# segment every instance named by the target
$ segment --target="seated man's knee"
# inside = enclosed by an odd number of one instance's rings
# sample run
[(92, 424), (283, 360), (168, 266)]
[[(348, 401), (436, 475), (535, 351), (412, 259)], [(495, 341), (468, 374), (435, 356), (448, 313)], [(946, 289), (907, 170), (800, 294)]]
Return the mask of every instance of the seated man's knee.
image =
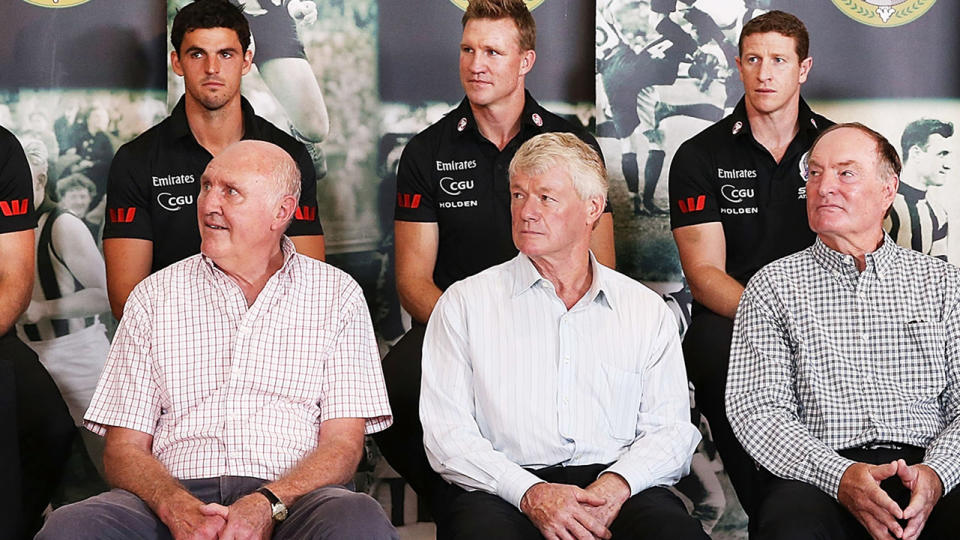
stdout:
[[(344, 488), (324, 488), (324, 491), (309, 493), (305, 498), (305, 510), (308, 514), (305, 521), (314, 521), (318, 524), (322, 524), (322, 534), (308, 537), (337, 538), (358, 538), (385, 539), (398, 538), (398, 534), (380, 504), (368, 495), (351, 491)], [(300, 535), (290, 536), (300, 538)], [(293, 510), (297, 510), (296, 505)]]
[(778, 480), (774, 480), (778, 485), (767, 492), (763, 500), (759, 501), (756, 530), (757, 538), (775, 540), (812, 540), (842, 537), (848, 521), (854, 518), (840, 504), (816, 487), (799, 481)]

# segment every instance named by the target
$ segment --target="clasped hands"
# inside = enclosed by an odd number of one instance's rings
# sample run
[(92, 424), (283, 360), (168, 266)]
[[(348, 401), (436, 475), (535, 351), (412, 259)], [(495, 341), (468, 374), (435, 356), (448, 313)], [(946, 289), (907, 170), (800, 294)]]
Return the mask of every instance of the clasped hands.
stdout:
[[(847, 468), (841, 479), (838, 494), (838, 501), (851, 512), (876, 540), (893, 538), (911, 540), (918, 538), (933, 508), (943, 494), (943, 485), (937, 473), (924, 464), (907, 465), (903, 458), (889, 463), (880, 465), (856, 463)], [(911, 494), (909, 505), (902, 510), (880, 486), (881, 482), (896, 475)], [(897, 520), (907, 520), (906, 527), (902, 527)]]
[(622, 505), (630, 496), (630, 487), (623, 478), (613, 473), (604, 473), (594, 482), (584, 489), (573, 485), (557, 484), (544, 482), (536, 484), (527, 490), (521, 500), (520, 509), (534, 524), (547, 540), (585, 540), (608, 539), (612, 536), (608, 528), (618, 514)]
[(253, 540), (270, 539), (273, 528), (273, 522), (270, 504), (264, 496), (258, 493), (252, 493), (239, 499), (229, 506), (212, 503), (205, 504), (191, 496), (182, 498), (170, 506), (170, 519), (165, 521), (175, 540)]

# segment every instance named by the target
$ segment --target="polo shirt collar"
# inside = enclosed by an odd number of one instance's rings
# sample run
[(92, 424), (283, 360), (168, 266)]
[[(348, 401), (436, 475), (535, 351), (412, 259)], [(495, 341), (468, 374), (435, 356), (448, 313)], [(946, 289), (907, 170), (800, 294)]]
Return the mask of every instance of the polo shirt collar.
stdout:
[[(811, 248), (811, 252), (815, 261), (828, 271), (837, 276), (846, 275), (859, 276), (853, 256), (835, 251), (822, 242), (818, 236)], [(873, 268), (878, 276), (882, 277), (891, 270), (896, 261), (896, 253), (897, 249), (895, 243), (888, 234), (884, 232), (883, 241), (879, 247), (872, 252), (865, 254), (866, 270)]]
[[(819, 130), (827, 126), (820, 126), (817, 122), (816, 115), (802, 97), (800, 97), (798, 108), (798, 120), (799, 130), (811, 134), (815, 137)], [(731, 134), (735, 136), (740, 136), (752, 133), (746, 112), (745, 97), (742, 97), (731, 114), (732, 123), (730, 125)]]
[[(178, 139), (187, 136), (193, 136), (187, 118), (185, 108), (185, 94), (179, 100), (170, 114), (169, 120), (169, 135), (173, 138)], [(257, 124), (255, 112), (247, 99), (241, 95), (241, 111), (244, 130), (243, 139), (256, 139), (260, 135)]]
[[(531, 130), (537, 134), (545, 132), (543, 126), (545, 121), (544, 119), (546, 111), (536, 102), (528, 90), (525, 90), (525, 97), (524, 106), (520, 116), (521, 128), (521, 133), (525, 130)], [(462, 135), (468, 132), (471, 132), (480, 135), (468, 98), (464, 97), (460, 104), (452, 113), (457, 120), (456, 129), (458, 135)]]
[[(510, 263), (512, 267), (511, 271), (513, 278), (512, 297), (516, 297), (528, 291), (543, 282), (550, 283), (538, 271), (530, 259), (524, 253), (519, 253)], [(612, 309), (609, 286), (604, 278), (605, 274), (591, 250), (588, 254), (593, 276), (592, 282), (584, 296), (577, 304), (590, 303), (597, 303)]]

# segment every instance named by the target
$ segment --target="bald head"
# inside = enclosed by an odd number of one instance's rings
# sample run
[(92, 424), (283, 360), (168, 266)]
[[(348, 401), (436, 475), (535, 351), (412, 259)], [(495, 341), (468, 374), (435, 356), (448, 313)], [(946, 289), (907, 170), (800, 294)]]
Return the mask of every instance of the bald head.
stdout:
[(291, 156), (284, 150), (278, 146), (268, 142), (253, 140), (242, 140), (227, 147), (208, 164), (208, 170), (212, 167), (226, 172), (237, 171), (244, 171), (268, 179), (275, 188), (274, 193), (274, 201), (288, 195), (298, 200), (300, 196), (301, 178), (299, 168)]
[(258, 259), (269, 260), (279, 253), (279, 241), (294, 215), (299, 197), (300, 176), (298, 167), (289, 154), (278, 146), (263, 141), (241, 141), (228, 147), (209, 163), (201, 178), (201, 191), (197, 200), (198, 216), (201, 235), (201, 251), (224, 269), (237, 268)]

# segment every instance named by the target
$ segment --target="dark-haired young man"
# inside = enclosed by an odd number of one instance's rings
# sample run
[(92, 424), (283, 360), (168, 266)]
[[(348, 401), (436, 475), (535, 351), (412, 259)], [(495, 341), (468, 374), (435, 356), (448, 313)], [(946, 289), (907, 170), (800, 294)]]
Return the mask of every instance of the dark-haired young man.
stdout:
[(696, 389), (696, 402), (710, 423), (716, 445), (743, 508), (750, 514), (755, 494), (756, 470), (753, 462), (734, 437), (725, 414), (724, 395), (733, 319), (745, 285), (752, 275), (769, 262), (808, 247), (815, 238), (807, 223), (804, 157), (818, 133), (833, 123), (811, 111), (799, 93), (812, 67), (807, 29), (797, 17), (781, 11), (772, 11), (748, 21), (741, 32), (737, 65), (746, 92), (732, 114), (682, 144), (673, 158), (670, 175), (671, 223), (682, 266), (694, 298), (692, 321), (683, 343), (687, 372)]
[(182, 8), (175, 17), (171, 32), (173, 72), (184, 78), (186, 92), (167, 119), (120, 148), (111, 165), (107, 197), (108, 214), (103, 236), (111, 310), (118, 319), (122, 316), (123, 306), (133, 287), (149, 274), (199, 252), (200, 240), (195, 215), (200, 176), (211, 159), (229, 145), (242, 139), (264, 140), (276, 144), (291, 154), (300, 167), (302, 182), (300, 205), (288, 232), (300, 253), (320, 259), (324, 258), (324, 242), (316, 205), (316, 173), (306, 147), (256, 114), (240, 93), (241, 77), (250, 70), (252, 59), (249, 25), (241, 9), (224, 0), (200, 0)]
[[(521, 144), (538, 134), (549, 132), (573, 132), (599, 151), (595, 138), (540, 106), (525, 89), (525, 77), (535, 65), (536, 23), (522, 0), (472, 0), (462, 18), (463, 30), (460, 46), (459, 75), (466, 97), (456, 109), (409, 141), (403, 152), (397, 175), (397, 203), (395, 213), (396, 274), (400, 303), (415, 321), (413, 327), (384, 359), (384, 371), (395, 421), (392, 427), (374, 437), (389, 462), (437, 512), (445, 482), (429, 467), (423, 448), (423, 433), (418, 414), (421, 368), (421, 348), (426, 324), (441, 293), (453, 283), (517, 256), (517, 250), (511, 238), (508, 164)], [(599, 263), (614, 267), (613, 214), (604, 213), (593, 232), (591, 247)]]

